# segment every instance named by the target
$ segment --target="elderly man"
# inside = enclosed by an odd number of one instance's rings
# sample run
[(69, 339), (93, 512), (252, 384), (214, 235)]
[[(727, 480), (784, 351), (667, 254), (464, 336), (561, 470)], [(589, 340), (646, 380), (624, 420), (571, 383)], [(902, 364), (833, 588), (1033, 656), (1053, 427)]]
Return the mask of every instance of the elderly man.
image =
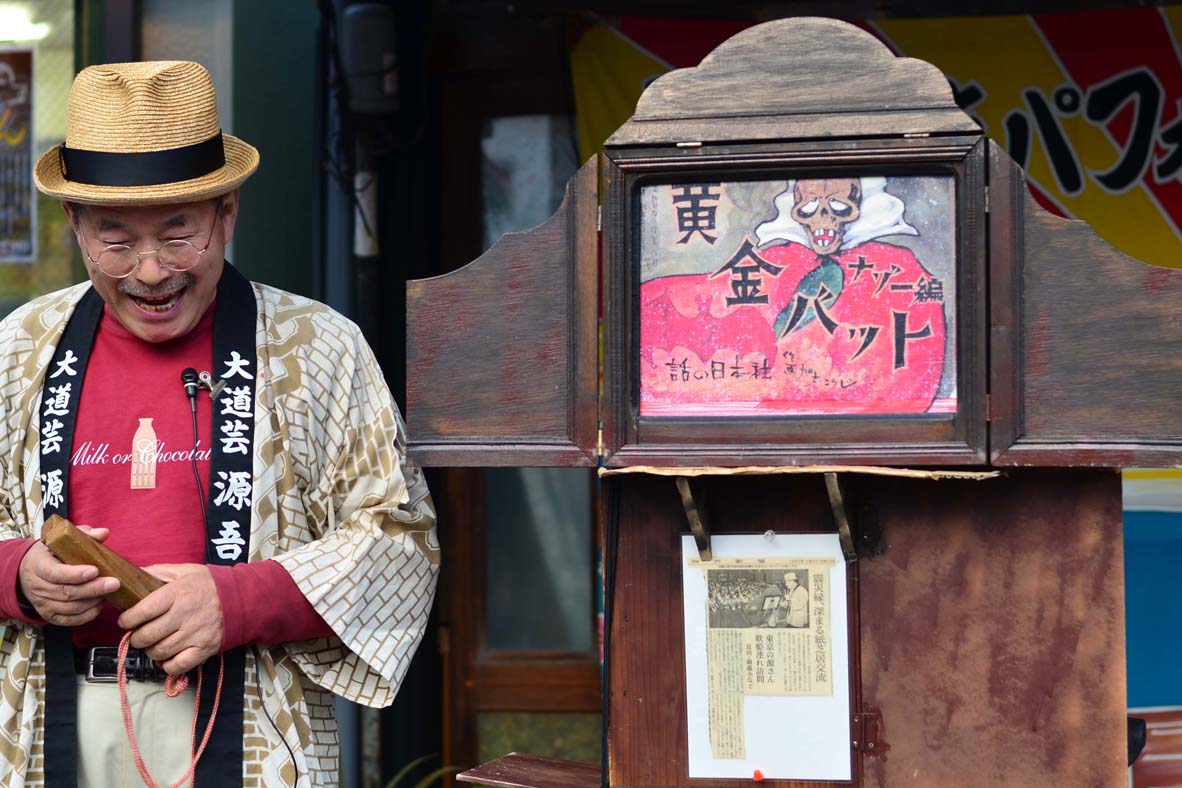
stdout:
[[(371, 352), (353, 324), (318, 303), (245, 280), (223, 257), (239, 217), (238, 187), (259, 165), (255, 148), (220, 131), (211, 79), (195, 62), (102, 65), (81, 71), (71, 89), (67, 138), (37, 161), (34, 180), (44, 193), (63, 200), (91, 281), (32, 301), (0, 325), (0, 616), (6, 619), (0, 646), (0, 785), (119, 786), (174, 782), (190, 770), (195, 746), (213, 722), (196, 774), (199, 786), (336, 786), (338, 767), (332, 692), (374, 707), (390, 703), (423, 631), (439, 563), (432, 504), (420, 472), (405, 457), (403, 426)], [(92, 527), (89, 533), (168, 583), (122, 614), (102, 599), (119, 585), (92, 566), (66, 566), (35, 541), (45, 517), (56, 513)], [(203, 679), (199, 710), (193, 687), (167, 698), (162, 679), (191, 672)], [(116, 648), (127, 637), (126, 688), (116, 683)]]
[(807, 589), (801, 586), (796, 572), (785, 572), (784, 577), (785, 590), (783, 599), (786, 610), (786, 626), (794, 628), (801, 628), (809, 626), (808, 595)]

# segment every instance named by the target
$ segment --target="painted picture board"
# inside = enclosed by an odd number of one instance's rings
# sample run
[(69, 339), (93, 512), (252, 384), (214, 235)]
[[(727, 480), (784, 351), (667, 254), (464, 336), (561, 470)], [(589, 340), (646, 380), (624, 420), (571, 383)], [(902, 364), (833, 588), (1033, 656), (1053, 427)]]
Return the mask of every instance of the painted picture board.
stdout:
[(884, 416), (956, 413), (956, 191), (952, 175), (865, 176), (820, 179), (746, 180), (646, 185), (640, 188), (639, 407), (641, 417)]

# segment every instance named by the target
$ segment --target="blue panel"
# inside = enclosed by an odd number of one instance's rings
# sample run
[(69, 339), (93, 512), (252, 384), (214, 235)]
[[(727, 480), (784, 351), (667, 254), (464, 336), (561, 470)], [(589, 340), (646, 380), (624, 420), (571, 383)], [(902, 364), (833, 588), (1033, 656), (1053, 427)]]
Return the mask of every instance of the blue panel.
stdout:
[[(1133, 708), (1182, 704), (1182, 672), (1179, 668), (1182, 649), (1182, 562), (1182, 513), (1146, 512), (1124, 513), (1128, 686), (1128, 705)], [(1098, 593), (1104, 582), (1098, 579)]]

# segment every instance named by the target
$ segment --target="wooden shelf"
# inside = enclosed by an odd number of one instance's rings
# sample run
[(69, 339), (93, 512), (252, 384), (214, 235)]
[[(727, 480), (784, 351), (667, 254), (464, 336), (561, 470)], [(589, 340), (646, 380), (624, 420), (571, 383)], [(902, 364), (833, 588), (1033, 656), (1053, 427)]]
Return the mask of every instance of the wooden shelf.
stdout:
[(602, 788), (602, 771), (599, 766), (583, 763), (516, 753), (512, 753), (457, 775), (460, 781), (507, 788)]

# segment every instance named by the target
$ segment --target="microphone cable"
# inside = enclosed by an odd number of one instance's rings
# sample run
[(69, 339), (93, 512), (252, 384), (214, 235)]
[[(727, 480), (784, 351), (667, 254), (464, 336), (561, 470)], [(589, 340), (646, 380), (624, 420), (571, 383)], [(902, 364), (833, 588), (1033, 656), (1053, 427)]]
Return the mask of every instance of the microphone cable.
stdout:
[(198, 375), (192, 367), (183, 370), (181, 374), (181, 380), (190, 404), (192, 432), (192, 449), (190, 454), (191, 466), (196, 485), (203, 527), (207, 520), (207, 512), (205, 502), (205, 489), (199, 474), (197, 455), (199, 444), (196, 403), (198, 387)]
[[(205, 504), (205, 490), (199, 472), (197, 457), (199, 442), (196, 401), (199, 387), (197, 372), (192, 368), (187, 368), (181, 372), (181, 379), (190, 402), (192, 437), (191, 465), (196, 485), (203, 526), (207, 521), (207, 512)], [(298, 786), (301, 773), (300, 766), (292, 748), (279, 728), (268, 708), (262, 692), (261, 681), (261, 671), (262, 665), (261, 654), (256, 644), (249, 644), (255, 660), (255, 683), (258, 700), (265, 716), (289, 755), (296, 778), (295, 784)]]
[(250, 647), (255, 659), (256, 685), (256, 692), (261, 707), (266, 717), (287, 751), (296, 776), (295, 785), (298, 786), (301, 773), (300, 766), (292, 749), (269, 711), (261, 689), (261, 679), (262, 663), (260, 651), (256, 644), (251, 644)]

